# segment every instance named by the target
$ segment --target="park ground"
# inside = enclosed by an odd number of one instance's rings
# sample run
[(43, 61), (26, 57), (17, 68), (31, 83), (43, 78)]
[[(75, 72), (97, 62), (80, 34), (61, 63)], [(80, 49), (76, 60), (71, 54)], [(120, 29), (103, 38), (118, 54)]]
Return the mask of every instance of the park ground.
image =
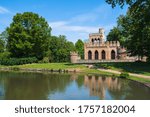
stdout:
[(9, 70), (18, 71), (22, 70), (29, 71), (56, 71), (54, 70), (63, 71), (72, 72), (93, 74), (97, 74), (113, 76), (119, 77), (119, 75), (123, 72), (125, 72), (129, 74), (129, 77), (127, 77), (128, 79), (140, 82), (146, 84), (150, 86), (150, 63), (139, 62), (136, 62), (132, 63), (100, 63), (89, 65), (84, 64), (80, 64), (62, 63), (41, 63), (27, 64), (23, 65), (9, 66), (0, 66), (0, 70)]

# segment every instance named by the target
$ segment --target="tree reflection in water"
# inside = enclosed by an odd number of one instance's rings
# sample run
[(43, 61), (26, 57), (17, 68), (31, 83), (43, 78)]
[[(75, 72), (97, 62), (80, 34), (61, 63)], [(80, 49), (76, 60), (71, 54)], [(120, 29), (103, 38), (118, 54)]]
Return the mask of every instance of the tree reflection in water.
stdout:
[(91, 100), (100, 99), (150, 99), (150, 88), (144, 86), (139, 83), (128, 80), (109, 77), (102, 76), (98, 75), (93, 75), (71, 74), (62, 74), (52, 73), (54, 74), (48, 73), (22, 73), (12, 72), (14, 73), (8, 72), (1, 72), (0, 75), (0, 99), (23, 100), (33, 100), (62, 99), (80, 99), (86, 100), (89, 99)]

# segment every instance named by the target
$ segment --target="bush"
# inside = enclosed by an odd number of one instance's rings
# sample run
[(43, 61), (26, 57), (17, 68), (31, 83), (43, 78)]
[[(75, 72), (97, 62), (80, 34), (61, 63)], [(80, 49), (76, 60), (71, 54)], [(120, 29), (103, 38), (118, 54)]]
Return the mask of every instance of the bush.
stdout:
[(122, 72), (119, 77), (122, 78), (128, 78), (129, 76), (130, 75), (126, 72)]
[(0, 57), (1, 59), (5, 59), (10, 58), (10, 54), (12, 53), (5, 51), (7, 52), (0, 53)]
[(37, 58), (33, 57), (29, 57), (31, 58), (13, 58), (7, 59), (9, 58), (5, 59), (2, 59), (4, 58), (0, 59), (0, 64), (3, 65), (11, 66), (16, 65), (29, 64), (33, 63), (37, 63), (38, 62)]
[(40, 63), (49, 63), (49, 57), (44, 57), (41, 61), (37, 62)]

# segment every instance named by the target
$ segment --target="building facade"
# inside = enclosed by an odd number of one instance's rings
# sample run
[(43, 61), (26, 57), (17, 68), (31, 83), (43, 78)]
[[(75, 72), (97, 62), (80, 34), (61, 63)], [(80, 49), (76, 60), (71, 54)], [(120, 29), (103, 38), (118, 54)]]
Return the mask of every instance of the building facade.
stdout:
[(117, 41), (105, 41), (104, 38), (105, 40), (104, 29), (102, 28), (100, 28), (98, 33), (93, 33), (89, 34), (89, 40), (88, 42), (84, 44), (84, 59), (87, 60), (112, 60), (119, 59), (119, 55), (120, 43)]
[(84, 45), (84, 58), (82, 61), (81, 59), (78, 54), (79, 53), (73, 52), (70, 53), (71, 62), (74, 63), (89, 63), (106, 62), (133, 62), (137, 60), (137, 58), (135, 57), (130, 57), (128, 52), (126, 48), (122, 48), (119, 41), (105, 41), (105, 37), (104, 30), (103, 28), (100, 28), (98, 33), (93, 33), (89, 34), (89, 38), (88, 42), (85, 42)]

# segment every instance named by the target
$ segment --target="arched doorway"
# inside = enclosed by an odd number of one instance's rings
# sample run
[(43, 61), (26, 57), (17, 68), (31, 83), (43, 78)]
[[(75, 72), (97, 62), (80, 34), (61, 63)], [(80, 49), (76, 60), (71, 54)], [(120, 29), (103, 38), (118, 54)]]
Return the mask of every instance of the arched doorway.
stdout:
[(99, 58), (99, 54), (97, 50), (95, 52), (95, 60), (98, 60)]
[(91, 60), (92, 58), (92, 52), (90, 50), (88, 53), (88, 60)]
[(116, 58), (115, 55), (115, 51), (113, 49), (111, 52), (111, 59), (115, 59)]
[(106, 54), (104, 50), (102, 52), (102, 60), (105, 60), (106, 58)]

